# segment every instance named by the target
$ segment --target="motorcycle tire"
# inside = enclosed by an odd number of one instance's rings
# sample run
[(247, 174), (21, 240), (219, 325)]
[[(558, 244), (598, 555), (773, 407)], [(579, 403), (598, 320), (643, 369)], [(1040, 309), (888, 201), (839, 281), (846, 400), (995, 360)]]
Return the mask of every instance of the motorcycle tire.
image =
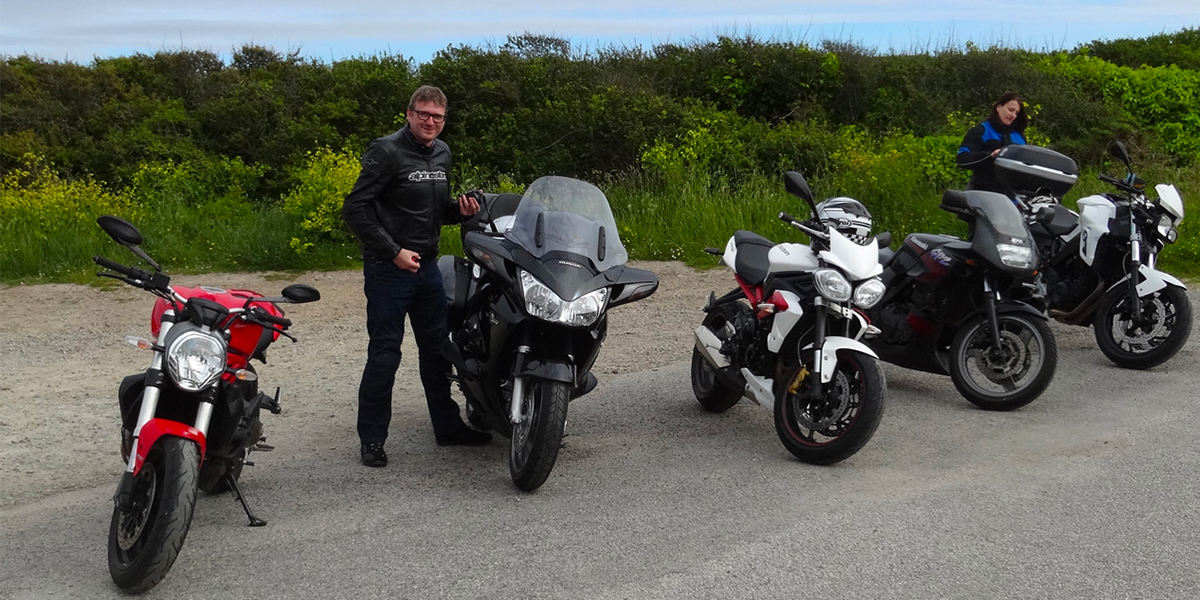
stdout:
[(200, 451), (195, 443), (181, 438), (168, 436), (160, 439), (150, 451), (135, 481), (133, 510), (126, 512), (114, 507), (109, 533), (108, 552), (109, 569), (113, 580), (121, 589), (139, 594), (153, 587), (163, 579), (177, 558), (188, 532), (196, 503)]
[(955, 335), (950, 348), (950, 374), (956, 389), (971, 403), (986, 410), (1009, 411), (1027, 405), (1043, 393), (1053, 378), (1057, 363), (1057, 346), (1052, 331), (1044, 319), (1024, 313), (1005, 313), (997, 316), (1001, 334), (1001, 351), (998, 355), (992, 351), (992, 337), (986, 316), (979, 315), (967, 320)]
[(805, 366), (801, 364), (790, 371), (785, 381), (792, 383), (780, 386), (774, 402), (774, 417), (777, 434), (787, 450), (802, 462), (820, 465), (829, 465), (845, 460), (859, 451), (871, 438), (881, 422), (886, 392), (885, 376), (876, 359), (866, 354), (851, 351), (838, 354), (837, 368), (832, 379), (823, 386), (823, 399), (809, 399), (812, 373), (797, 385), (796, 380)]
[(510, 441), (510, 473), (515, 486), (524, 491), (534, 491), (546, 481), (556, 461), (563, 437), (570, 395), (570, 389), (566, 383), (538, 378), (528, 378), (523, 406), (522, 424), (513, 425)]
[(1149, 313), (1154, 323), (1154, 329), (1148, 332), (1141, 328), (1132, 328), (1127, 286), (1121, 285), (1111, 291), (1103, 298), (1096, 311), (1093, 326), (1094, 336), (1101, 351), (1111, 361), (1121, 367), (1135, 369), (1148, 369), (1161, 364), (1175, 356), (1188, 340), (1192, 326), (1191, 302), (1183, 289), (1170, 285), (1152, 294), (1142, 297), (1143, 313)]
[[(691, 364), (691, 383), (694, 394), (701, 407), (708, 412), (719, 413), (727, 411), (739, 402), (743, 395), (741, 390), (726, 386), (716, 374), (716, 367), (709, 363), (700, 350), (693, 348)], [(731, 302), (718, 306), (707, 314), (702, 324), (709, 329), (720, 338), (724, 339), (725, 335), (724, 328), (726, 323), (733, 319), (742, 304)]]

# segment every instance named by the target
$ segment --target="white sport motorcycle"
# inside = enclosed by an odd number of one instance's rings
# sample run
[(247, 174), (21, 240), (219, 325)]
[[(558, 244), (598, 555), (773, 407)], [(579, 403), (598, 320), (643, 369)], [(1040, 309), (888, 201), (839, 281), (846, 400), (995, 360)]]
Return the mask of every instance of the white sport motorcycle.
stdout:
[(871, 233), (871, 217), (861, 203), (849, 198), (833, 198), (816, 205), (805, 179), (795, 171), (785, 173), (786, 191), (808, 202), (814, 217), (803, 222), (781, 212), (779, 218), (809, 235), (811, 244), (775, 243), (750, 231), (736, 231), (723, 252), (713, 248), (706, 249), (733, 270), (738, 287), (719, 298), (710, 293), (702, 326), (696, 327), (691, 372), (692, 391), (703, 408), (712, 412), (726, 412), (744, 396), (773, 412), (777, 433), (784, 446), (803, 463), (832, 464), (852, 456), (870, 440), (882, 417), (887, 384), (874, 352), (859, 340), (871, 327), (856, 307), (867, 309), (883, 298), (885, 287), (880, 278), (879, 246)]

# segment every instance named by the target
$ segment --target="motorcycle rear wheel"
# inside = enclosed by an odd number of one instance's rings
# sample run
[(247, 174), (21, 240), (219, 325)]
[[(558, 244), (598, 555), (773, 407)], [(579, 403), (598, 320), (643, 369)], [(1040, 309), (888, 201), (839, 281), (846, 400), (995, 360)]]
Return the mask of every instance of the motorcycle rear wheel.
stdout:
[(1045, 320), (1038, 317), (1022, 313), (1006, 313), (997, 316), (1001, 334), (1001, 352), (993, 353), (990, 328), (984, 315), (979, 315), (966, 321), (956, 334), (950, 348), (950, 374), (955, 387), (971, 403), (986, 410), (1009, 411), (1026, 405), (1034, 400), (1046, 389), (1053, 378), (1057, 363), (1057, 348), (1054, 336)]
[(882, 419), (886, 388), (885, 376), (876, 359), (862, 353), (850, 351), (839, 354), (837, 367), (832, 380), (823, 386), (824, 398), (817, 399), (807, 398), (815, 374), (808, 374), (798, 386), (794, 383), (805, 365), (799, 365), (790, 371), (775, 398), (774, 417), (777, 434), (786, 449), (803, 462), (820, 465), (834, 464), (854, 455), (870, 440)]
[(532, 491), (544, 484), (556, 461), (563, 437), (570, 395), (570, 390), (566, 383), (538, 378), (529, 378), (527, 382), (521, 423), (513, 425), (510, 441), (510, 473), (515, 486), (524, 491)]
[(177, 558), (187, 535), (195, 508), (199, 465), (199, 452), (196, 443), (177, 437), (165, 437), (160, 439), (150, 451), (135, 481), (133, 510), (126, 512), (114, 507), (109, 533), (108, 560), (110, 573), (115, 583), (124, 590), (135, 593), (146, 591), (162, 580)]
[(1101, 351), (1112, 362), (1124, 368), (1147, 369), (1163, 363), (1175, 356), (1188, 340), (1192, 326), (1192, 319), (1190, 302), (1184, 290), (1170, 285), (1163, 289), (1141, 298), (1143, 313), (1151, 319), (1152, 327), (1133, 327), (1128, 287), (1122, 284), (1109, 292), (1098, 306), (1093, 326), (1094, 336)]
[[(695, 397), (704, 410), (715, 413), (725, 412), (737, 404), (742, 396), (741, 390), (728, 387), (717, 377), (716, 369), (697, 348), (693, 348), (691, 367), (691, 383)], [(741, 304), (733, 302), (719, 305), (706, 315), (702, 324), (722, 339), (726, 337), (725, 327), (736, 315)]]

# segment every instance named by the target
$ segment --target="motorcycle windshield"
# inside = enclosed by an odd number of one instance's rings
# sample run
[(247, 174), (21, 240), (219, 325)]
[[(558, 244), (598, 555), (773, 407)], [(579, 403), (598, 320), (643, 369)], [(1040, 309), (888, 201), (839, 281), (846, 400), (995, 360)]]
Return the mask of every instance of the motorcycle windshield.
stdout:
[(513, 225), (504, 235), (539, 259), (552, 252), (568, 253), (589, 259), (596, 271), (602, 271), (624, 264), (629, 258), (620, 240), (615, 222), (606, 197), (596, 186), (579, 180), (558, 176), (546, 176), (538, 179), (531, 184), (523, 196), (513, 216)]
[(1010, 199), (1003, 195), (995, 193), (974, 191), (968, 193), (968, 203), (974, 208), (978, 210), (982, 217), (988, 221), (998, 234), (1016, 238), (1028, 238), (1030, 235), (1020, 212)]

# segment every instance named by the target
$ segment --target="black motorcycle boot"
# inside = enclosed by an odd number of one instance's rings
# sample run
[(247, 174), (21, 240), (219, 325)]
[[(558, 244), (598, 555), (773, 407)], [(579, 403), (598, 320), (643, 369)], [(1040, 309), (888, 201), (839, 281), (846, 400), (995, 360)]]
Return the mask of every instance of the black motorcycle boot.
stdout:
[(492, 440), (492, 435), (486, 432), (478, 431), (469, 427), (464, 426), (449, 434), (435, 436), (436, 442), (438, 446), (452, 446), (456, 445), (471, 446), (480, 446), (488, 444)]
[(387, 465), (388, 459), (384, 447), (384, 443), (365, 444), (361, 445), (361, 458), (363, 465), (371, 467), (383, 467)]

